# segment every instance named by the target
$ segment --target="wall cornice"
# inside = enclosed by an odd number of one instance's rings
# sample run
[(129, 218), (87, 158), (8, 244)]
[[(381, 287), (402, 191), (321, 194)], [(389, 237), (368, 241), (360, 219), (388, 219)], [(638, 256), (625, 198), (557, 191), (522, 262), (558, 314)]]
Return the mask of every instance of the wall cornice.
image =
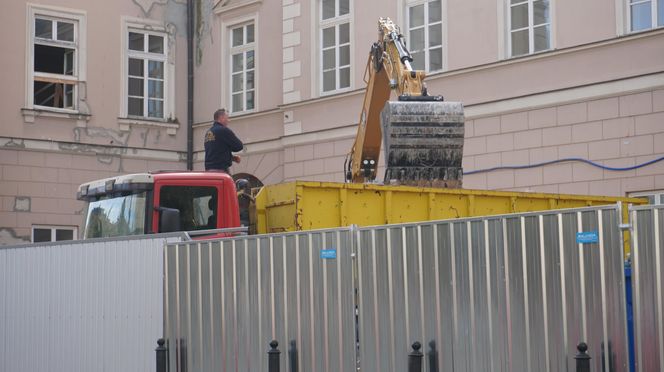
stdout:
[(215, 14), (218, 15), (224, 14), (231, 11), (253, 5), (258, 5), (262, 4), (263, 0), (252, 0), (242, 1), (236, 4), (229, 1), (222, 0), (215, 6), (214, 11)]

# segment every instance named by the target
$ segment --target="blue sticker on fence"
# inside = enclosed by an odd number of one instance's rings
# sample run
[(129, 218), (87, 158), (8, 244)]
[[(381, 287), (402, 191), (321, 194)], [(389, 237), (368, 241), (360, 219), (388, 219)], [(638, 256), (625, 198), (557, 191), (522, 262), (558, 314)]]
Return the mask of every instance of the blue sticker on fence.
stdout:
[(577, 232), (576, 235), (576, 240), (577, 244), (598, 243), (599, 241), (598, 232), (596, 231), (592, 231), (590, 232)]
[(337, 254), (336, 249), (324, 249), (320, 251), (320, 258), (323, 259), (335, 259), (337, 258)]

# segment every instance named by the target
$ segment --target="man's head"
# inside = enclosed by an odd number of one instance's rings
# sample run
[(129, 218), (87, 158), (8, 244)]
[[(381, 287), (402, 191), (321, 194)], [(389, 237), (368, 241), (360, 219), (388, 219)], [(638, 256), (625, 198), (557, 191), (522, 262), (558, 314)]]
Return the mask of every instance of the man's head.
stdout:
[(228, 125), (228, 114), (225, 109), (222, 108), (215, 111), (214, 116), (214, 121), (226, 126)]

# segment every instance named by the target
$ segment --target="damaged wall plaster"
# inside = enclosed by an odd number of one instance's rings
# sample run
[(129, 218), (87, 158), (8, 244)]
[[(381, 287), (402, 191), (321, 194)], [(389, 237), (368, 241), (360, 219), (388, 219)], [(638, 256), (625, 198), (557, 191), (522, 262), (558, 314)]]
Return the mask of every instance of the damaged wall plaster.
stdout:
[(209, 37), (210, 41), (210, 44), (214, 44), (214, 39), (212, 33), (212, 25), (214, 13), (214, 8), (217, 4), (211, 0), (196, 0), (196, 33), (195, 37), (196, 49), (196, 65), (200, 65), (202, 63), (203, 55), (203, 41)]
[(26, 147), (24, 142), (25, 141), (21, 139), (9, 138), (10, 139), (5, 139), (5, 141), (0, 142), (0, 146), (12, 149), (25, 149)]
[[(104, 128), (94, 128), (74, 128), (74, 135), (76, 143), (59, 143), (58, 148), (64, 151), (76, 153), (91, 154), (96, 155), (97, 160), (100, 164), (107, 165), (111, 165), (116, 158), (118, 161), (118, 167), (117, 172), (124, 172), (122, 162), (122, 155), (128, 154), (128, 143), (131, 132), (117, 131)], [(110, 143), (113, 147), (80, 143), (82, 133), (89, 137), (111, 138)]]
[(110, 143), (108, 144), (119, 146), (127, 146), (131, 131), (118, 131), (105, 128), (94, 127), (78, 128), (78, 127), (73, 129), (75, 142), (81, 142), (81, 138), (83, 134), (88, 137), (93, 138), (110, 138)]
[(150, 13), (155, 5), (162, 5), (168, 3), (169, 0), (132, 0), (142, 11), (145, 17), (149, 16)]
[[(163, 9), (163, 18), (164, 24), (173, 26), (174, 35), (176, 34), (181, 37), (186, 37), (187, 13), (187, 0), (132, 0), (141, 10), (143, 17), (155, 19), (156, 5)], [(193, 0), (197, 2), (201, 0)]]
[(155, 133), (154, 134), (153, 144), (158, 145), (161, 138), (162, 132), (163, 131), (148, 128), (141, 132), (140, 131), (139, 137), (141, 138), (143, 145), (144, 148), (147, 148), (149, 138), (151, 133)]
[(17, 196), (15, 199), (14, 207), (14, 211), (17, 212), (30, 212), (31, 210), (31, 199), (30, 197), (22, 196)]
[(0, 230), (0, 245), (8, 245), (19, 244), (30, 243), (31, 241), (29, 236), (18, 236), (13, 229), (9, 228), (2, 227)]
[[(140, 9), (144, 17), (151, 18), (157, 6), (163, 7), (164, 13), (164, 20), (166, 24), (172, 25), (174, 34), (186, 38), (187, 28), (187, 0), (132, 0)], [(193, 0), (195, 9), (194, 13), (195, 47), (195, 60), (197, 65), (201, 64), (203, 56), (204, 45), (204, 41), (209, 38), (211, 44), (215, 44), (212, 33), (212, 23), (214, 19), (214, 8), (222, 2), (222, 6), (229, 2), (228, 0)]]

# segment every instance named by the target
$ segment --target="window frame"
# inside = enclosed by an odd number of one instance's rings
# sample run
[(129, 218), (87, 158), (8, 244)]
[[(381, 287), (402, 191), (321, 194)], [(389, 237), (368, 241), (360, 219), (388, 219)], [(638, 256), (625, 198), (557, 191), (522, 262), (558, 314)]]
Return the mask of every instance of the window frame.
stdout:
[[(154, 207), (164, 207), (177, 209), (180, 214), (181, 231), (194, 231), (205, 230), (216, 227), (223, 218), (223, 206), (224, 200), (219, 200), (222, 196), (222, 191), (219, 185), (214, 184), (214, 182), (203, 182), (195, 186), (188, 185), (181, 183), (167, 183), (158, 186), (155, 198), (160, 203)], [(153, 220), (157, 220), (157, 210), (155, 209)], [(209, 202), (211, 199), (215, 201), (211, 209)], [(210, 227), (211, 221), (214, 221), (214, 227)], [(205, 202), (201, 203), (201, 199), (205, 199)], [(218, 208), (221, 202), (222, 208)]]
[[(227, 26), (227, 37), (229, 47), (228, 60), (227, 78), (229, 83), (227, 92), (228, 96), (227, 106), (229, 109), (229, 114), (235, 114), (235, 115), (255, 112), (257, 109), (257, 48), (257, 27), (256, 23), (253, 19)], [(235, 111), (233, 105), (233, 77), (237, 73), (233, 71), (233, 56), (240, 53), (243, 55), (242, 78), (242, 110)], [(233, 46), (232, 40), (233, 36), (233, 30), (241, 27), (243, 31), (243, 43), (238, 46)], [(246, 88), (246, 73), (253, 70), (254, 80), (253, 89), (250, 90)], [(246, 68), (246, 53), (253, 50), (253, 56), (254, 60), (253, 69), (250, 70)], [(254, 31), (253, 41), (250, 43), (245, 43), (247, 36), (247, 26), (253, 25)], [(249, 91), (253, 91), (254, 96), (253, 101), (253, 108), (249, 109), (246, 108), (247, 100), (246, 98)]]
[(643, 191), (637, 192), (632, 192), (628, 193), (628, 197), (643, 198), (647, 197), (650, 203), (650, 197), (654, 197), (655, 201), (656, 202), (651, 205), (664, 205), (664, 190), (660, 189), (660, 190)]
[(442, 72), (447, 70), (447, 47), (446, 16), (447, 0), (440, 0), (441, 5), (441, 20), (433, 24), (439, 24), (441, 29), (441, 42), (440, 46), (441, 52), (441, 68), (436, 70), (430, 70), (430, 49), (438, 49), (429, 47), (429, 28), (431, 25), (428, 18), (429, 10), (428, 3), (429, 3), (435, 0), (404, 0), (404, 14), (403, 18), (405, 27), (407, 32), (407, 45), (410, 53), (413, 54), (413, 50), (410, 48), (412, 37), (411, 33), (412, 29), (410, 23), (410, 8), (421, 5), (424, 5), (424, 24), (418, 28), (424, 28), (424, 71), (428, 73), (435, 73)]
[[(507, 59), (518, 58), (546, 52), (554, 49), (554, 41), (553, 37), (554, 33), (553, 24), (554, 26), (553, 18), (554, 0), (547, 0), (549, 17), (546, 23), (534, 25), (534, 2), (540, 0), (521, 0), (516, 4), (512, 4), (510, 0), (505, 0), (506, 12), (506, 27)], [(516, 29), (512, 29), (512, 22), (511, 11), (512, 7), (524, 4), (527, 3), (528, 9), (528, 26)], [(528, 30), (528, 52), (523, 54), (513, 55), (512, 34), (515, 32), (526, 30)], [(548, 35), (548, 48), (543, 50), (535, 51), (535, 28), (545, 26), (543, 25), (548, 25), (549, 30)]]
[[(317, 46), (315, 48), (318, 62), (317, 79), (319, 96), (325, 96), (332, 95), (349, 91), (353, 89), (353, 74), (354, 70), (353, 65), (353, 37), (354, 33), (353, 24), (353, 0), (348, 0), (348, 5), (349, 9), (347, 14), (339, 15), (339, 8), (340, 0), (335, 0), (335, 16), (324, 20), (323, 17), (323, 9), (322, 0), (317, 1), (318, 8), (316, 12), (317, 21)], [(323, 30), (334, 26), (335, 40), (334, 48), (335, 52), (335, 89), (324, 91), (324, 63), (323, 52), (333, 48), (323, 48)], [(349, 34), (348, 42), (342, 45), (338, 43), (339, 39), (339, 26), (348, 22)], [(340, 48), (347, 45), (349, 49), (349, 65), (340, 65)], [(340, 70), (347, 67), (349, 70), (349, 85), (346, 87), (340, 87)]]
[[(161, 22), (126, 17), (122, 17), (121, 38), (121, 68), (120, 111), (119, 118), (121, 123), (135, 124), (152, 123), (169, 123), (174, 120), (175, 96), (174, 89), (175, 81), (175, 66), (174, 66), (171, 46), (174, 41), (173, 31), (165, 26)], [(163, 114), (161, 118), (148, 116), (148, 112), (144, 110), (144, 116), (129, 115), (128, 99), (129, 95), (129, 58), (139, 58), (145, 61), (150, 60), (163, 62)], [(130, 32), (141, 33), (145, 35), (153, 35), (163, 37), (164, 43), (164, 51), (163, 55), (152, 53), (129, 50), (128, 40)], [(144, 84), (144, 109), (147, 110), (148, 98), (148, 84)], [(149, 76), (145, 75), (143, 80), (147, 82)], [(148, 63), (144, 63), (144, 71), (146, 71)]]
[[(663, 23), (662, 25), (658, 25), (658, 14), (659, 0), (636, 0), (636, 3), (633, 3), (632, 0), (624, 0), (623, 2), (625, 10), (625, 15), (626, 33), (629, 34), (644, 32), (664, 27), (664, 19), (660, 21)], [(646, 28), (637, 30), (633, 30), (632, 17), (632, 7), (635, 5), (643, 4), (646, 3), (650, 3), (651, 7), (650, 8), (651, 13), (650, 26)], [(664, 3), (661, 5), (664, 6)]]
[[(229, 108), (227, 111), (230, 117), (237, 116), (258, 111), (260, 106), (260, 98), (258, 94), (261, 71), (257, 62), (261, 60), (260, 45), (260, 34), (258, 31), (260, 28), (260, 21), (258, 12), (253, 11), (237, 17), (221, 17), (220, 40), (226, 41), (230, 40), (231, 34), (230, 30), (233, 28), (243, 24), (254, 23), (254, 57), (255, 61), (254, 68), (254, 84), (255, 88), (254, 103), (254, 109), (250, 111), (237, 112), (233, 113)], [(224, 42), (223, 47), (218, 49), (221, 68), (219, 84), (221, 91), (220, 99), (218, 103), (222, 107), (229, 107), (232, 103), (232, 96), (229, 94), (232, 88), (228, 88), (231, 84), (230, 75), (231, 77), (231, 70), (230, 43)]]
[[(50, 229), (51, 231), (51, 240), (48, 242), (71, 241), (69, 240), (56, 240), (57, 230), (65, 230), (72, 231), (72, 240), (78, 240), (78, 226), (71, 226), (49, 225), (40, 225), (36, 224), (31, 226), (31, 242), (35, 244), (35, 233), (35, 229), (45, 229), (43, 230)], [(46, 242), (36, 242), (37, 243), (48, 243)]]
[[(87, 25), (86, 20), (87, 16), (85, 11), (59, 7), (31, 4), (27, 4), (26, 39), (26, 95), (25, 104), (27, 109), (49, 111), (58, 113), (79, 114), (80, 85), (86, 81), (86, 59)], [(73, 59), (74, 73), (70, 75), (36, 72), (34, 61), (35, 55), (34, 48), (37, 44), (75, 49), (75, 55)], [(35, 78), (39, 81), (60, 81), (73, 84), (72, 101), (72, 108), (63, 108), (39, 105), (34, 102), (34, 88)], [(74, 42), (54, 40), (37, 39), (35, 32), (35, 23), (37, 18), (54, 21), (53, 30), (58, 20), (74, 24)]]

